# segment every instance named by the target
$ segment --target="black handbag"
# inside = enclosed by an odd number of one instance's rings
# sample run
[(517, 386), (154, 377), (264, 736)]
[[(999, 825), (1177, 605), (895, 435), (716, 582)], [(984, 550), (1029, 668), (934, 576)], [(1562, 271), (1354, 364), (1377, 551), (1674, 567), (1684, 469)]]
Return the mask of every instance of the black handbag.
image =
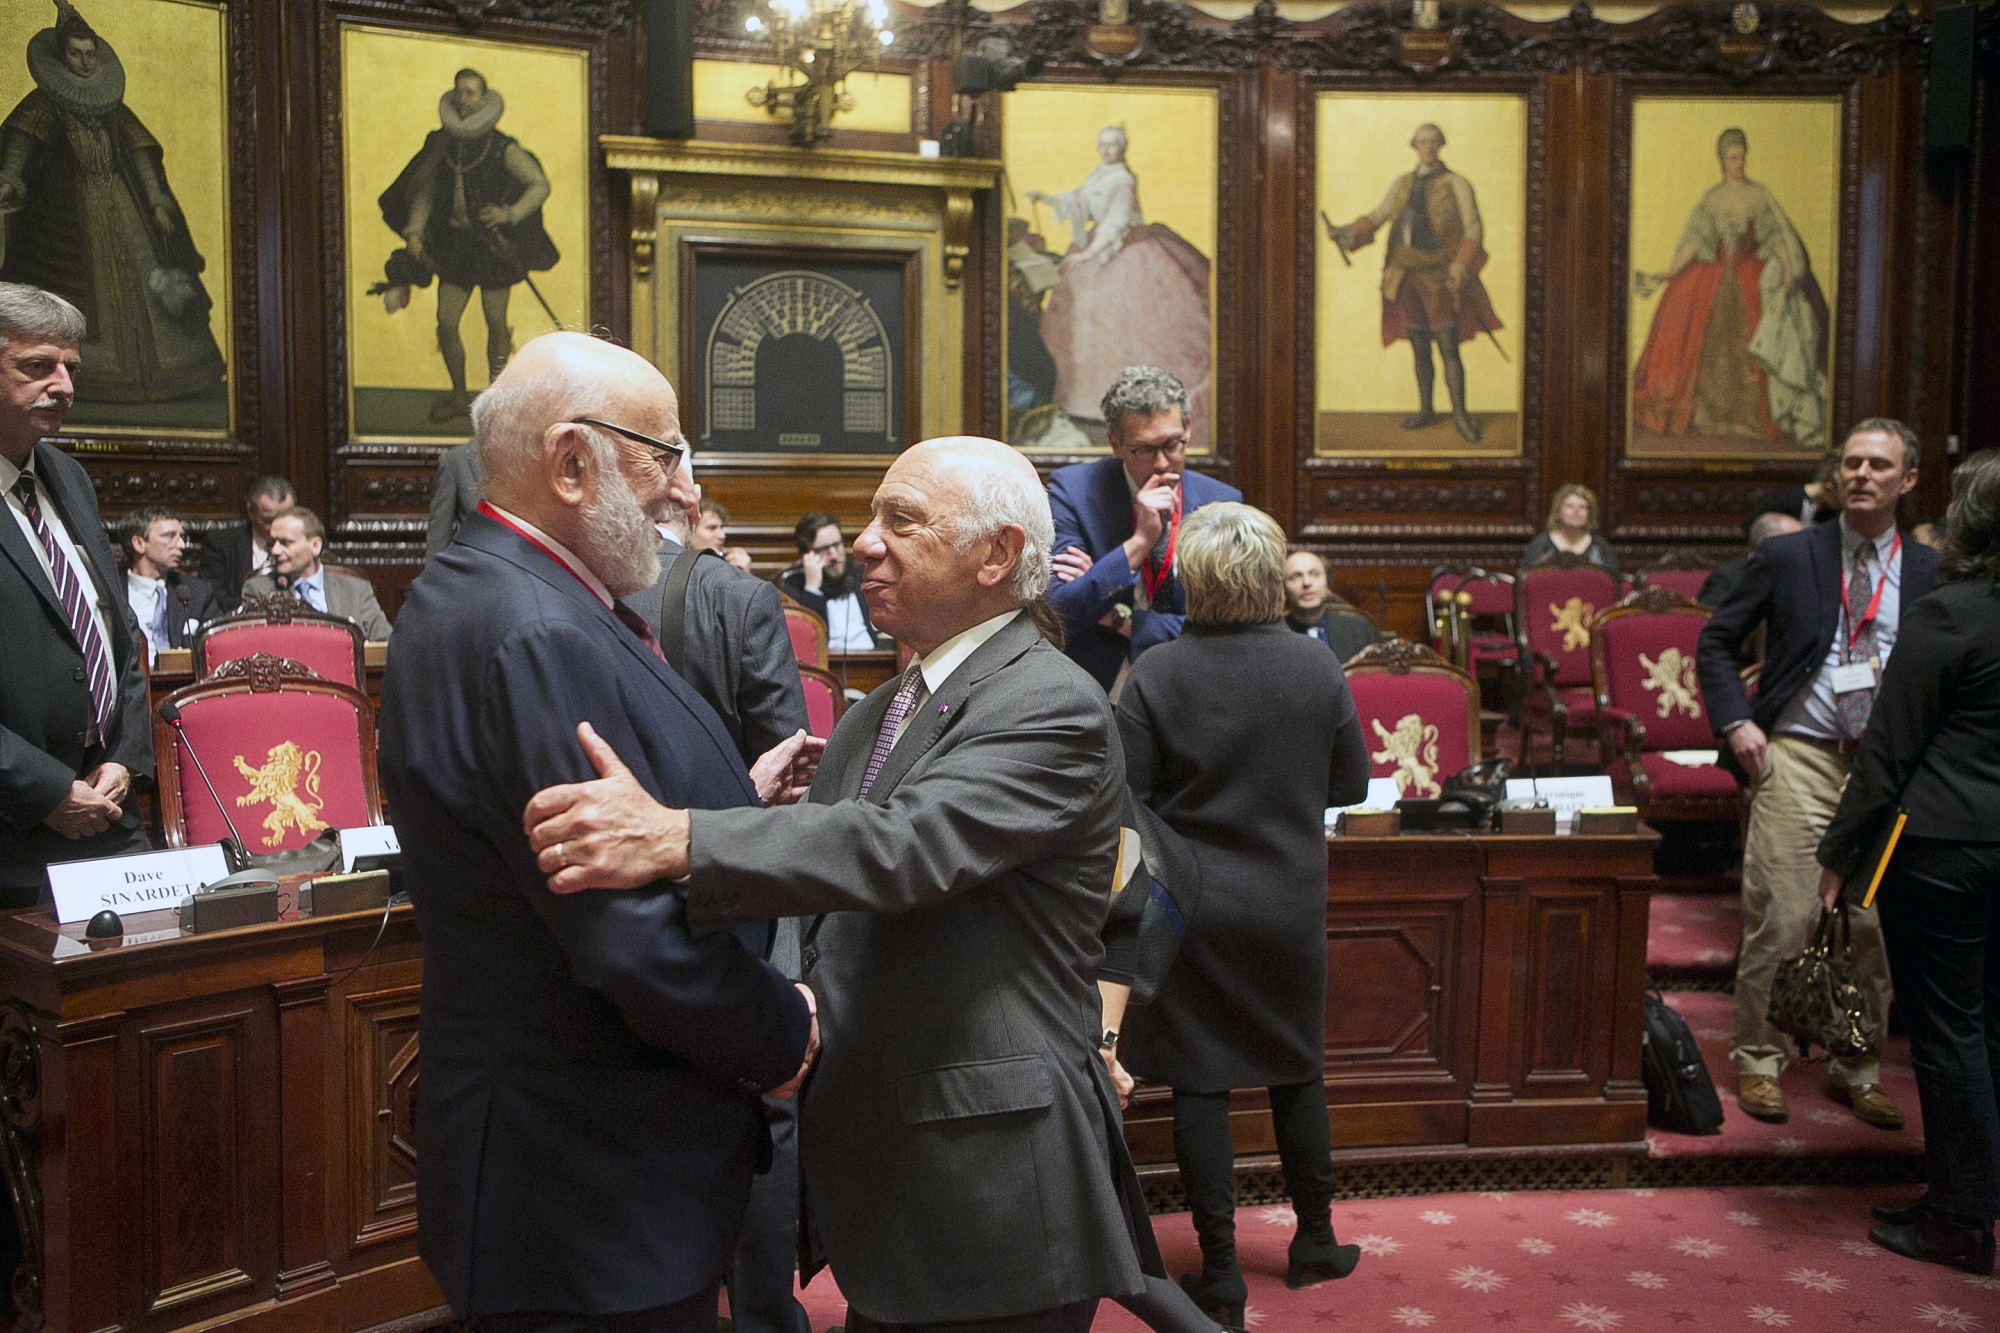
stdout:
[(1802, 953), (1779, 964), (1772, 981), (1768, 1013), (1770, 1025), (1796, 1040), (1802, 1058), (1809, 1058), (1812, 1044), (1822, 1045), (1835, 1058), (1854, 1059), (1874, 1052), (1878, 1031), (1853, 972), (1846, 903), (1840, 902), (1830, 911), (1823, 908), (1813, 940)]
[(1642, 1029), (1642, 1078), (1647, 1091), (1648, 1123), (1670, 1131), (1686, 1134), (1707, 1134), (1719, 1129), (1725, 1117), (1715, 1086), (1707, 1070), (1695, 1040), (1684, 1018), (1667, 1005), (1658, 992), (1648, 992), (1644, 998)]

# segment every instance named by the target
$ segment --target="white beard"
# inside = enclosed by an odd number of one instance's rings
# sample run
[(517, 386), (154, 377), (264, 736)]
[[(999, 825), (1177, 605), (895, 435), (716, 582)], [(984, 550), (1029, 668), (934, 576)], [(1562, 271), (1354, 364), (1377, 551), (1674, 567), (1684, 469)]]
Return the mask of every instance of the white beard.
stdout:
[[(661, 567), (658, 554), (659, 537), (653, 516), (647, 515), (613, 460), (601, 459), (613, 465), (600, 468), (601, 480), (597, 500), (581, 509), (582, 529), (578, 552), (588, 567), (595, 572), (614, 596), (626, 596), (647, 589), (659, 578)], [(663, 514), (675, 508), (670, 501), (660, 507)]]

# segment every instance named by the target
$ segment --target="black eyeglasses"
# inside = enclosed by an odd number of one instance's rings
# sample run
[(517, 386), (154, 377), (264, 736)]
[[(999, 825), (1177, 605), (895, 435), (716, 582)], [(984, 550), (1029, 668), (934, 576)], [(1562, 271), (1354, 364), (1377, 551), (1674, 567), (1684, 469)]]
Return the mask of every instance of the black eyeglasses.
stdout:
[(845, 549), (845, 541), (834, 541), (810, 548), (811, 553), (825, 557)]
[(675, 444), (660, 440), (622, 426), (591, 417), (580, 417), (565, 424), (579, 424), (607, 430), (650, 448), (658, 454), (663, 473), (670, 476), (676, 471), (687, 451), (685, 444)]

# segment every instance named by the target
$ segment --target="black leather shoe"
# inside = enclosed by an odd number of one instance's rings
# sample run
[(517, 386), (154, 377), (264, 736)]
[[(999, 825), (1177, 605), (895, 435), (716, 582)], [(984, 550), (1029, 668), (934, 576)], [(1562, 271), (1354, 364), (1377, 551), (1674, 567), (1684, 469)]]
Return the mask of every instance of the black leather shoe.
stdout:
[(1294, 1290), (1345, 1277), (1356, 1268), (1360, 1255), (1359, 1246), (1354, 1244), (1338, 1245), (1330, 1235), (1322, 1241), (1301, 1236), (1294, 1236), (1288, 1251), (1287, 1287)]
[(1243, 1333), (1247, 1291), (1240, 1272), (1232, 1272), (1223, 1277), (1214, 1279), (1192, 1274), (1184, 1275), (1179, 1279), (1180, 1284), (1205, 1316), (1214, 1320), (1232, 1333)]
[(1976, 1275), (1991, 1276), (1994, 1270), (1995, 1244), (1990, 1221), (1957, 1218), (1939, 1211), (1927, 1210), (1919, 1220), (1903, 1226), (1878, 1225), (1869, 1229), (1869, 1239), (1875, 1244), (1905, 1257), (1948, 1266)]
[(1871, 1207), (1871, 1215), (1877, 1222), (1899, 1227), (1914, 1223), (1928, 1211), (1929, 1205), (1928, 1192), (1907, 1203), (1901, 1204), (1878, 1203)]

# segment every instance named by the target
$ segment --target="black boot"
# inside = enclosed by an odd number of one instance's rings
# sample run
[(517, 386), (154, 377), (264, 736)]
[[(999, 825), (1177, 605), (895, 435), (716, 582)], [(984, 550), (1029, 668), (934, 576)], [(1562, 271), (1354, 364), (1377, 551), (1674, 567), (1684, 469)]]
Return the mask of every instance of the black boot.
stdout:
[(1234, 1159), (1229, 1127), (1229, 1094), (1191, 1093), (1174, 1091), (1174, 1139), (1176, 1156), (1202, 1255), (1202, 1273), (1183, 1277), (1180, 1283), (1204, 1314), (1231, 1329), (1242, 1330), (1247, 1289), (1237, 1264), (1235, 1237)]
[(1906, 1226), (1919, 1220), (1929, 1209), (1929, 1196), (1928, 1192), (1905, 1204), (1878, 1203), (1871, 1207), (1871, 1214), (1876, 1221), (1893, 1226)]
[(1419, 407), (1418, 411), (1403, 419), (1399, 426), (1404, 430), (1416, 430), (1429, 426), (1439, 419), (1433, 408), (1434, 400), (1434, 369), (1431, 352), (1431, 336), (1427, 331), (1412, 329), (1407, 334), (1412, 348)]
[(1872, 1242), (1895, 1253), (1918, 1260), (1949, 1266), (1972, 1274), (1990, 1276), (1994, 1272), (1995, 1245), (1991, 1221), (1982, 1219), (1963, 1218), (1936, 1208), (1927, 1208), (1917, 1220), (1904, 1225), (1876, 1225), (1867, 1233)]
[(1441, 331), (1437, 337), (1446, 385), (1451, 404), (1454, 427), (1466, 443), (1478, 443), (1482, 434), (1481, 429), (1466, 407), (1465, 373), (1459, 351), (1456, 331)]
[(1286, 1189), (1297, 1220), (1297, 1231), (1288, 1249), (1287, 1287), (1295, 1289), (1346, 1276), (1354, 1270), (1360, 1256), (1359, 1246), (1338, 1244), (1330, 1219), (1334, 1187), (1324, 1086), (1319, 1080), (1267, 1088)]

